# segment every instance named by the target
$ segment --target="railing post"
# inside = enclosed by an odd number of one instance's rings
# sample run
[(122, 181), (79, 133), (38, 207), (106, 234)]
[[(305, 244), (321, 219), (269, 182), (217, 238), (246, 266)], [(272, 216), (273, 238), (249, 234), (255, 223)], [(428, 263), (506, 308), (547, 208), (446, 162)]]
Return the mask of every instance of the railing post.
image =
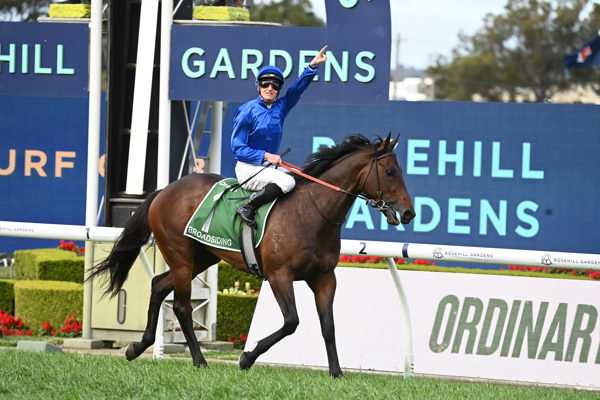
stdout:
[(404, 330), (405, 344), (405, 352), (404, 375), (405, 378), (410, 378), (414, 376), (414, 356), (412, 336), (412, 328), (408, 304), (405, 293), (402, 286), (398, 272), (397, 266), (393, 258), (387, 257), (386, 261), (398, 293), (401, 305)]

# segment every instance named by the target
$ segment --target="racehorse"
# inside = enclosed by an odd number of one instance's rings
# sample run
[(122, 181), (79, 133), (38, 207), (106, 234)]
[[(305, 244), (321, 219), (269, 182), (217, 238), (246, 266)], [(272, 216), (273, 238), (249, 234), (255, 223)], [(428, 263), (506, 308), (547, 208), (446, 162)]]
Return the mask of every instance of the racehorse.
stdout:
[[(254, 349), (241, 355), (239, 362), (241, 369), (249, 369), (261, 355), (282, 339), (295, 331), (299, 323), (292, 281), (304, 280), (313, 291), (327, 353), (330, 375), (337, 377), (343, 376), (338, 359), (334, 331), (333, 304), (336, 282), (334, 271), (340, 255), (341, 229), (346, 216), (357, 197), (364, 199), (384, 213), (390, 225), (407, 224), (416, 215), (394, 149), (399, 137), (391, 141), (391, 132), (386, 139), (378, 138), (371, 141), (359, 134), (350, 135), (333, 147), (323, 147), (308, 158), (303, 173), (320, 181), (297, 175), (295, 189), (277, 201), (271, 211), (257, 254), (263, 266), (264, 278), (268, 281), (284, 318), (283, 327), (259, 341)], [(109, 273), (105, 294), (114, 296), (119, 292), (142, 246), (147, 244), (152, 234), (170, 270), (152, 278), (147, 326), (140, 342), (129, 345), (126, 350), (127, 360), (135, 359), (154, 343), (160, 306), (170, 292), (174, 291), (173, 310), (179, 321), (193, 359), (194, 366), (207, 366), (193, 331), (191, 296), (191, 282), (194, 277), (219, 261), (224, 260), (240, 270), (250, 272), (240, 252), (225, 250), (205, 245), (183, 235), (187, 223), (204, 197), (214, 184), (225, 178), (215, 174), (192, 174), (179, 179), (161, 190), (151, 193), (125, 224), (123, 232), (108, 256), (103, 262), (93, 267), (89, 278)]]

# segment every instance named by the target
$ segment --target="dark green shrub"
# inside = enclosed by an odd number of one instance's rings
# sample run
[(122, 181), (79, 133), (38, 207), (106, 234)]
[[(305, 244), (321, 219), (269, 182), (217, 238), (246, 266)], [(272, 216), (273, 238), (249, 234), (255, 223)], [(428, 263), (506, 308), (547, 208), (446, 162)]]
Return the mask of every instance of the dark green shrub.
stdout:
[(241, 332), (246, 336), (249, 331), (252, 319), (258, 298), (258, 296), (250, 295), (224, 294), (218, 293), (217, 322), (217, 337), (221, 340), (226, 340), (229, 338), (238, 338)]
[(8, 313), (9, 314), (14, 315), (14, 291), (13, 287), (15, 280), (8, 280), (0, 279), (0, 310)]
[(15, 261), (15, 272), (18, 279), (67, 281), (79, 283), (83, 283), (84, 271), (85, 257), (76, 255), (76, 253), (56, 248), (44, 249), (19, 250), (14, 253)]
[(57, 329), (64, 326), (64, 322), (67, 316), (74, 314), (81, 318), (83, 310), (83, 285), (73, 282), (21, 280), (14, 283), (14, 289), (15, 307), (16, 315), (29, 326), (32, 332), (41, 327), (43, 322), (48, 321), (51, 325)]
[(257, 292), (260, 290), (263, 280), (251, 274), (239, 270), (227, 263), (222, 261), (219, 263), (218, 284), (218, 290), (221, 291), (234, 287), (236, 281), (240, 283), (240, 289), (243, 290), (246, 282), (250, 283), (250, 288)]

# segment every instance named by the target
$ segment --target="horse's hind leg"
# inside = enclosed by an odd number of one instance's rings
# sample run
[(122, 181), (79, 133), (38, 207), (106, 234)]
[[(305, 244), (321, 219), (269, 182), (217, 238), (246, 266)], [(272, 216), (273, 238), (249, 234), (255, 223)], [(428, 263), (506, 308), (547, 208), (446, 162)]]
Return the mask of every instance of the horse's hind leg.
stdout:
[(295, 300), (292, 280), (286, 277), (282, 279), (270, 279), (269, 282), (276, 300), (284, 316), (284, 323), (282, 327), (272, 334), (260, 340), (252, 352), (245, 352), (240, 356), (239, 363), (241, 369), (249, 369), (260, 355), (264, 353), (283, 338), (294, 333), (299, 323)]
[(180, 267), (173, 276), (175, 282), (174, 287), (174, 297), (173, 310), (180, 324), (181, 329), (185, 337), (195, 366), (207, 366), (207, 362), (203, 356), (196, 336), (194, 331), (192, 314), (193, 310), (191, 302), (192, 279), (198, 274), (219, 261), (219, 258), (212, 254), (205, 247), (193, 242), (193, 268), (182, 268), (181, 266), (189, 265), (184, 258), (175, 259), (175, 255), (185, 254), (184, 251), (170, 255), (173, 263), (177, 262)]
[(155, 342), (155, 338), (160, 308), (165, 298), (173, 289), (171, 280), (170, 271), (168, 271), (156, 276), (152, 279), (150, 301), (148, 312), (147, 326), (140, 342), (129, 345), (126, 350), (126, 358), (131, 361), (140, 355), (150, 346)]
[(125, 353), (128, 360), (133, 360), (143, 353), (148, 347), (154, 344), (161, 305), (168, 294), (175, 288), (173, 310), (180, 323), (181, 328), (189, 347), (193, 360), (194, 366), (207, 366), (206, 361), (201, 353), (200, 346), (194, 333), (192, 316), (191, 293), (191, 276), (180, 277), (177, 284), (173, 285), (173, 280), (176, 279), (172, 270), (171, 270), (153, 278), (148, 315), (147, 325), (141, 341), (128, 346)]

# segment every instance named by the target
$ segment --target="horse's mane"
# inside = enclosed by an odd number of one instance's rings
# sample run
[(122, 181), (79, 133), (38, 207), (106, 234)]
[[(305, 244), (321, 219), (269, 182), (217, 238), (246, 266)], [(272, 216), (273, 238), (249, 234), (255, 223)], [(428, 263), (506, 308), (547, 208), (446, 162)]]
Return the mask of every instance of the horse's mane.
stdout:
[(332, 147), (322, 146), (319, 150), (307, 157), (303, 169), (303, 173), (316, 177), (320, 175), (341, 159), (350, 154), (356, 151), (371, 147), (374, 149), (381, 143), (382, 139), (379, 137), (372, 142), (364, 136), (360, 134), (350, 134), (337, 144)]

